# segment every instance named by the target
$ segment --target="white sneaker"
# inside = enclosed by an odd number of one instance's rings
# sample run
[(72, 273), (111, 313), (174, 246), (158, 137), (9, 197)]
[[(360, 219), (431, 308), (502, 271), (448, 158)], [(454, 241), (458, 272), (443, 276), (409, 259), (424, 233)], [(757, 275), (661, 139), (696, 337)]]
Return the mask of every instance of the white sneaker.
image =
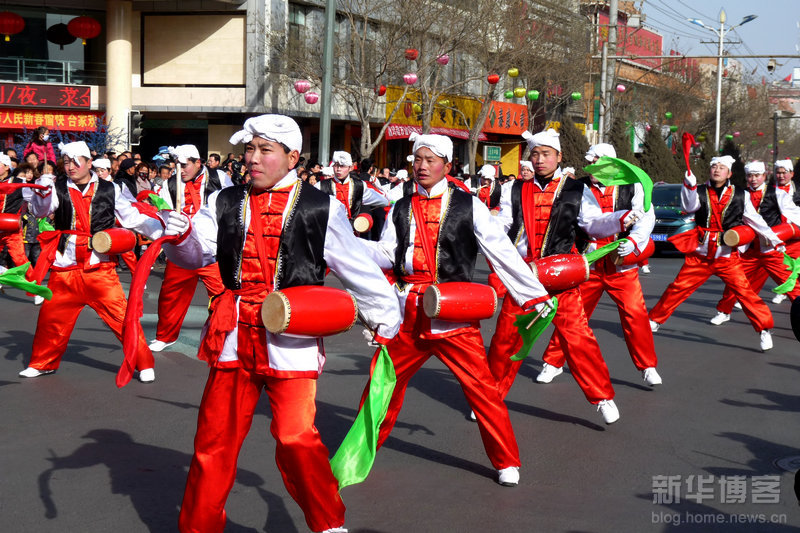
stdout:
[(503, 486), (512, 487), (518, 485), (520, 476), (519, 471), (519, 467), (508, 467), (503, 469), (498, 470), (498, 483)]
[(37, 306), (41, 305), (44, 301), (44, 297), (43, 297), (39, 295), (34, 295), (33, 303)]
[(738, 310), (742, 310), (742, 306), (740, 302), (737, 301), (734, 305), (734, 308)]
[(653, 386), (662, 384), (662, 380), (660, 376), (657, 372), (655, 367), (650, 367), (645, 369), (644, 369), (642, 373), (643, 379), (647, 385)]
[(541, 383), (551, 383), (554, 378), (563, 373), (563, 368), (554, 366), (544, 362), (541, 372), (536, 376), (536, 382)]
[(177, 341), (169, 342), (165, 342), (158, 340), (153, 340), (149, 345), (150, 350), (153, 352), (161, 352), (166, 348), (174, 344)]
[(477, 419), (473, 409), (470, 411), (469, 420), (475, 422), (477, 421)]
[(347, 529), (343, 527), (338, 527), (336, 528), (331, 528), (324, 531), (321, 533), (348, 533)]
[(651, 272), (649, 265), (643, 265), (640, 270), (641, 270), (641, 273), (646, 274), (652, 273)]
[(29, 367), (18, 373), (19, 377), (30, 378), (38, 377), (44, 375), (50, 374), (55, 372), (55, 370), (40, 370), (29, 366)]
[(658, 323), (652, 320), (650, 320), (649, 323), (650, 323), (651, 331), (655, 333), (656, 332), (657, 332), (661, 324)]
[(764, 330), (760, 332), (760, 346), (762, 351), (766, 351), (773, 348), (773, 343), (771, 333), (769, 330)]
[(619, 411), (615, 404), (613, 400), (601, 400), (597, 405), (597, 409), (601, 414), (606, 424), (611, 424), (617, 421), (620, 417)]
[(155, 378), (154, 373), (154, 368), (145, 369), (140, 371), (139, 376), (139, 381), (142, 383), (150, 383), (154, 382)]
[(777, 294), (772, 298), (772, 303), (777, 304), (779, 304), (786, 300), (787, 298), (786, 294)]
[(722, 312), (718, 312), (714, 317), (710, 319), (710, 323), (714, 325), (718, 326), (726, 322), (730, 321), (730, 315)]

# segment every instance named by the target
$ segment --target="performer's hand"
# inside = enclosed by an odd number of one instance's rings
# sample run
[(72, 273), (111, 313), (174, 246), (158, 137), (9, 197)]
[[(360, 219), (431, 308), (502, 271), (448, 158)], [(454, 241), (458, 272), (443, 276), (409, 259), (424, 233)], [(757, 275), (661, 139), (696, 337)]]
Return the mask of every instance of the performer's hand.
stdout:
[(786, 253), (786, 248), (784, 244), (782, 242), (781, 244), (775, 247), (776, 251), (783, 253)]
[(548, 297), (548, 299), (538, 303), (534, 305), (534, 308), (537, 313), (544, 316), (548, 314), (554, 307), (552, 301)]
[(687, 171), (684, 178), (686, 185), (690, 187), (695, 187), (697, 184), (697, 180), (695, 176), (691, 171)]
[(36, 184), (44, 186), (49, 188), (47, 190), (35, 189), (35, 193), (44, 198), (48, 196), (52, 192), (52, 188), (54, 184), (54, 176), (51, 174), (43, 174), (36, 180)]
[(170, 211), (166, 226), (164, 231), (164, 235), (182, 235), (188, 231), (191, 225), (189, 217), (182, 213)]
[(631, 210), (625, 215), (621, 221), (625, 228), (629, 228), (636, 222), (644, 216), (644, 212), (640, 210)]
[(635, 248), (634, 242), (629, 239), (627, 239), (617, 248), (617, 252), (620, 257), (626, 256), (634, 252)]
[(565, 167), (562, 171), (563, 174), (572, 179), (576, 179), (575, 173), (575, 171), (574, 167)]

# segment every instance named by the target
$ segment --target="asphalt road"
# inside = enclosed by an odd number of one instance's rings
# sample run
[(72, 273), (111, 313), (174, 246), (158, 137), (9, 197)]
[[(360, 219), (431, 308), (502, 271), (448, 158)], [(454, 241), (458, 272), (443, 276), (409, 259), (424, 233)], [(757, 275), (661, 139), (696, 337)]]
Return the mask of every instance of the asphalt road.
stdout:
[[(365, 482), (341, 491), (348, 510), (346, 524), (352, 533), (479, 532), (799, 531), (800, 511), (792, 491), (793, 469), (800, 467), (800, 346), (789, 328), (789, 304), (769, 305), (775, 315), (774, 350), (761, 354), (757, 336), (740, 311), (722, 327), (707, 324), (723, 285), (715, 278), (695, 293), (655, 335), (664, 385), (650, 391), (628, 357), (614, 304), (605, 296), (591, 321), (611, 372), (622, 419), (607, 427), (567, 372), (548, 385), (535, 384), (544, 342), (539, 341), (506, 400), (522, 453), (521, 484), (515, 488), (500, 487), (482, 448), (476, 425), (466, 420), (469, 410), (457, 382), (441, 363), (431, 359), (412, 380), (399, 421)], [(156, 357), (156, 382), (147, 386), (135, 381), (118, 391), (113, 379), (122, 357), (119, 343), (89, 308), (81, 315), (60, 368), (54, 375), (25, 380), (16, 376), (28, 361), (38, 309), (20, 291), (8, 290), (0, 298), (0, 406), (3, 412), (0, 427), (0, 528), (5, 532), (174, 532), (192, 447), (197, 411), (208, 369), (195, 358), (199, 329), (205, 316), (204, 290), (199, 289), (179, 343)], [(268, 432), (270, 411), (264, 398), (240, 456), (238, 478), (227, 503), (228, 532), (307, 532), (302, 513), (286, 492), (274, 462), (274, 443)], [(326, 340), (328, 360), (319, 384), (317, 425), (331, 452), (338, 446), (354, 417), (372, 353), (355, 330)], [(648, 305), (652, 307), (683, 261), (678, 256), (652, 259), (652, 274), (641, 277)], [(145, 333), (152, 339), (160, 272), (154, 272), (145, 306)], [(482, 326), (487, 345), (494, 325), (487, 320)]]

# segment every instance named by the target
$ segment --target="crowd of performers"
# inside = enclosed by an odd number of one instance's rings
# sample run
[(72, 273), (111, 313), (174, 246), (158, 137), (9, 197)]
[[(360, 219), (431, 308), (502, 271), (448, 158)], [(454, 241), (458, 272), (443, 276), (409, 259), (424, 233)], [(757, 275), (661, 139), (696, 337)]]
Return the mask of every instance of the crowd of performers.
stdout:
[[(800, 223), (800, 193), (795, 186), (791, 161), (777, 162), (777, 185), (768, 185), (763, 162), (748, 162), (746, 190), (730, 183), (733, 157), (713, 157), (707, 178), (687, 171), (680, 196), (685, 212), (695, 214), (697, 227), (673, 241), (685, 254), (684, 266), (648, 314), (638, 276), (638, 266), (651, 252), (655, 213), (642, 180), (610, 185), (599, 170), (582, 181), (563, 168), (559, 134), (552, 130), (524, 135), (530, 154), (517, 179), (499, 185), (494, 166), (483, 166), (479, 179), (465, 183), (451, 177), (454, 147), (448, 136), (411, 135), (413, 179), (384, 184), (352, 179), (353, 161), (347, 152), (334, 152), (327, 179), (314, 184), (301, 180), (295, 171), (303, 144), (299, 126), (288, 116), (264, 115), (248, 119), (230, 143), (244, 146), (249, 183), (232, 185), (223, 173), (209, 172), (192, 144), (169, 149), (179, 171), (156, 194), (134, 197), (135, 190), (97, 175), (89, 149), (83, 141), (61, 145), (65, 175), (39, 177), (34, 188), (2, 189), (3, 213), (17, 213), (25, 200), (36, 217), (50, 217), (53, 229), (41, 233), (42, 255), (27, 280), (47, 284), (53, 295), (41, 305), (29, 363), (19, 376), (32, 378), (56, 372), (81, 309), (90, 305), (126, 347), (125, 359), (142, 383), (155, 381), (153, 354), (175, 343), (199, 279), (205, 285), (211, 304), (197, 356), (211, 366), (199, 410), (195, 447), (179, 519), (180, 532), (223, 531), (226, 520), (224, 506), (235, 479), (238, 455), (263, 390), (270, 401), (277, 464), (289, 493), (300, 506), (311, 531), (344, 532), (345, 507), (338, 491), (342, 486), (314, 423), (316, 386), (326, 358), (320, 336), (347, 329), (359, 316), (376, 351), (361, 403), (372, 402), (387, 354), (394, 374), (371, 450), (374, 455), (389, 436), (400, 412), (409, 380), (431, 355), (441, 360), (460, 382), (499, 484), (514, 487), (521, 477), (519, 449), (504, 400), (530, 347), (529, 327), (552, 322), (553, 328), (537, 381), (549, 384), (568, 363), (572, 376), (608, 425), (620, 419), (607, 366), (588, 320), (604, 291), (614, 300), (631, 360), (648, 386), (661, 385), (653, 335), (679, 305), (714, 273), (727, 284), (712, 324), (722, 325), (738, 301), (758, 334), (761, 350), (772, 349), (773, 316), (757, 294), (768, 275), (781, 284), (789, 278), (783, 255), (800, 256), (800, 241), (786, 242), (783, 226)], [(158, 302), (158, 326), (149, 346), (139, 324), (129, 332), (125, 297), (115, 267), (121, 251), (113, 240), (126, 238), (126, 228), (162, 245), (168, 259)], [(326, 324), (328, 317), (303, 326), (302, 305), (315, 309), (326, 302), (341, 302), (344, 324)], [(597, 144), (585, 155), (592, 169), (618, 160), (611, 144)], [(486, 258), (492, 271), (487, 284), (472, 282), (478, 251)], [(497, 322), (487, 355), (478, 322), (497, 315)], [(18, 232), (6, 231), (0, 240), (20, 266)], [(343, 300), (323, 286), (329, 271), (341, 281), (348, 294)], [(378, 240), (359, 239), (374, 223), (383, 226)], [(0, 156), (0, 180), (7, 183), (9, 163)], [(151, 268), (144, 257), (136, 269)], [(146, 273), (135, 278), (140, 288)]]

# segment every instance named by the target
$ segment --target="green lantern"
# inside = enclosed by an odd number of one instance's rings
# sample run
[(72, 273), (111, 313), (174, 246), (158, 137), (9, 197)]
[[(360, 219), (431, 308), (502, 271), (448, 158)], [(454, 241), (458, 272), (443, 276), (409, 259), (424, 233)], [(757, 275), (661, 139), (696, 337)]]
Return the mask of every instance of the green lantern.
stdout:
[(669, 111), (665, 113), (665, 117), (668, 119), (672, 119), (673, 117), (673, 113)]
[(510, 90), (506, 90), (508, 91), (505, 91), (504, 95), (506, 99), (512, 99), (514, 96), (514, 92)]
[(670, 127), (670, 131), (672, 132), (676, 132), (678, 129), (679, 128), (675, 125), (671, 125)]
[(734, 136), (730, 134), (726, 134), (725, 137), (726, 140), (731, 140), (735, 137)]
[(580, 92), (575, 92), (571, 93), (571, 98), (575, 101), (576, 101), (580, 100), (582, 96)]
[(527, 98), (532, 101), (535, 101), (539, 99), (540, 94), (538, 90), (529, 90), (527, 93)]

